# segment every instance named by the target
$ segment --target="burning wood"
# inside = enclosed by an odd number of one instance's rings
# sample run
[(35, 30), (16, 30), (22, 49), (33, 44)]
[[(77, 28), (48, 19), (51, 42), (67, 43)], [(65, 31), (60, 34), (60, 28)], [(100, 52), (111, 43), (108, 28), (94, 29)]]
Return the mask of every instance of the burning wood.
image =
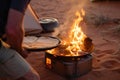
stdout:
[(67, 39), (62, 40), (61, 45), (54, 49), (47, 52), (54, 54), (54, 55), (65, 56), (81, 56), (92, 52), (94, 48), (93, 43), (92, 45), (92, 40), (84, 34), (81, 28), (81, 26), (79, 26), (80, 22), (84, 21), (83, 20), (83, 17), (85, 14), (84, 10), (81, 10), (81, 14), (78, 12), (76, 12), (76, 16), (78, 17), (73, 24), (73, 26), (72, 26), (70, 31), (68, 35), (69, 35)]
[(92, 41), (92, 40), (88, 37), (84, 39), (83, 46), (81, 47), (82, 51), (91, 53), (93, 51), (94, 47)]
[[(76, 51), (72, 50), (70, 51), (70, 50), (67, 49), (68, 46), (71, 46), (71, 44), (67, 45), (63, 45), (63, 44), (60, 45), (56, 48), (52, 50), (48, 51), (49, 52), (52, 54), (60, 56), (81, 56), (88, 54), (89, 54), (93, 51), (94, 47), (92, 41), (89, 37), (88, 37), (84, 39), (84, 42), (82, 48), (81, 46), (82, 51), (80, 50)], [(71, 52), (72, 51), (74, 54), (71, 54)], [(76, 54), (77, 54), (78, 55), (76, 55)]]

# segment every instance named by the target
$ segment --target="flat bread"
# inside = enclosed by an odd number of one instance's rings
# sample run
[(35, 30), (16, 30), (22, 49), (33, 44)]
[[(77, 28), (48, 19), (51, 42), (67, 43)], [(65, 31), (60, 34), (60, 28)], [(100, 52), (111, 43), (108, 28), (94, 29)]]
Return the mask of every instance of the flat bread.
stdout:
[(50, 37), (40, 37), (30, 36), (26, 36), (25, 38), (24, 36), (23, 43), (23, 47), (27, 49), (44, 49), (47, 48), (45, 49), (55, 47), (58, 45), (60, 41), (56, 38)]

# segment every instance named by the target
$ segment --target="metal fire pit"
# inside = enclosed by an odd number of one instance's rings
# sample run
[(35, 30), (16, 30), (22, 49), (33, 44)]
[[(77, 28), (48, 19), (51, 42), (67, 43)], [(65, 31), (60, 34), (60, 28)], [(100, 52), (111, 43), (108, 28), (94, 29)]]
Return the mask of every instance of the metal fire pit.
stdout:
[(47, 51), (45, 54), (45, 62), (46, 68), (47, 68), (52, 71), (58, 73), (58, 74), (68, 78), (73, 78), (78, 77), (87, 73), (90, 71), (91, 71), (92, 67), (92, 56), (91, 54), (87, 54), (83, 56), (60, 56), (56, 55), (58, 56), (48, 53)]

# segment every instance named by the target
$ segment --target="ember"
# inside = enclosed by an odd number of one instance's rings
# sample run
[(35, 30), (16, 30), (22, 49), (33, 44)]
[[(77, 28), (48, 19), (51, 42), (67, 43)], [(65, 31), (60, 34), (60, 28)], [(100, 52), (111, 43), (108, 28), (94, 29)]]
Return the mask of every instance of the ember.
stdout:
[(53, 50), (49, 50), (48, 52), (55, 55), (68, 56), (78, 56), (82, 55), (80, 56), (87, 54), (87, 53), (91, 53), (93, 51), (94, 47), (92, 43), (92, 40), (84, 34), (81, 28), (82, 27), (78, 25), (83, 21), (83, 18), (82, 18), (85, 14), (84, 10), (81, 10), (81, 14), (78, 12), (76, 12), (76, 16), (78, 17), (73, 24), (70, 31), (68, 35), (69, 35), (67, 39), (63, 39), (61, 43), (61, 45), (54, 49)]

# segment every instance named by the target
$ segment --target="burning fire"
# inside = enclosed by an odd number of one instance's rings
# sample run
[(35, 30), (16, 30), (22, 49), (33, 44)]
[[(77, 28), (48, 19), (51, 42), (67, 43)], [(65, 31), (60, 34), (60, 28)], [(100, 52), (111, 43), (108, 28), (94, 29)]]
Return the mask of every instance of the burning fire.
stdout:
[[(82, 51), (82, 47), (81, 47), (83, 44), (85, 38), (87, 37), (83, 32), (80, 26), (79, 25), (80, 22), (84, 20), (82, 19), (84, 18), (80, 17), (85, 15), (85, 13), (82, 9), (81, 13), (82, 11), (82, 15), (81, 16), (79, 12), (76, 12), (76, 16), (78, 17), (73, 24), (72, 28), (70, 32), (69, 37), (70, 41), (64, 41), (63, 45), (64, 44), (65, 45), (69, 45), (69, 44), (71, 45), (66, 48), (66, 49), (70, 51), (71, 54), (75, 54), (78, 55), (78, 52), (81, 51)], [(77, 51), (77, 52), (76, 53), (76, 51)]]
[(60, 55), (65, 56), (77, 56), (81, 54), (82, 54), (83, 50), (85, 54), (85, 52), (90, 52), (94, 49), (93, 48), (92, 40), (86, 36), (83, 32), (81, 28), (82, 27), (78, 25), (83, 21), (83, 16), (85, 16), (85, 11), (83, 10), (81, 10), (81, 15), (77, 10), (76, 14), (77, 18), (74, 22), (69, 33), (69, 35), (67, 39), (66, 41), (66, 39), (62, 41), (60, 46), (59, 47), (48, 51), (48, 52), (53, 54), (60, 53)]

